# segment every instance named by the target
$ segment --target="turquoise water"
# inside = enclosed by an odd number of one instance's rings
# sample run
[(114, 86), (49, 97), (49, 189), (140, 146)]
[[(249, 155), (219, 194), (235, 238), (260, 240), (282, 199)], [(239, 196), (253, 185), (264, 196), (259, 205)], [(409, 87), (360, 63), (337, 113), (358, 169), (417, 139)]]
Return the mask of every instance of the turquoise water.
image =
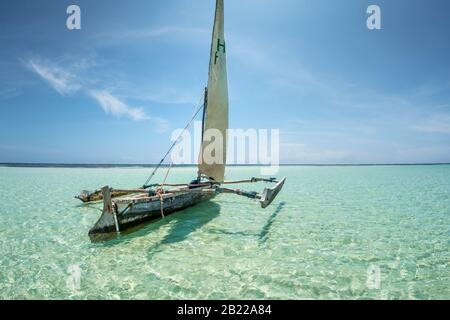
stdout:
[[(288, 176), (285, 187), (271, 206), (264, 211), (253, 201), (233, 195), (220, 195), (209, 203), (204, 203), (106, 243), (90, 243), (87, 233), (100, 214), (100, 205), (81, 205), (72, 197), (81, 189), (92, 189), (107, 184), (117, 187), (134, 187), (142, 184), (150, 170), (142, 168), (83, 169), (79, 168), (0, 168), (0, 299), (68, 298), (73, 299), (213, 299), (267, 299), (450, 299), (450, 166), (437, 166), (312, 167), (282, 167), (278, 176)], [(233, 167), (228, 169), (228, 178), (244, 178), (260, 175), (257, 167)], [(174, 168), (171, 175), (172, 182), (186, 182), (195, 175), (196, 168)], [(244, 187), (262, 190), (264, 184)]]

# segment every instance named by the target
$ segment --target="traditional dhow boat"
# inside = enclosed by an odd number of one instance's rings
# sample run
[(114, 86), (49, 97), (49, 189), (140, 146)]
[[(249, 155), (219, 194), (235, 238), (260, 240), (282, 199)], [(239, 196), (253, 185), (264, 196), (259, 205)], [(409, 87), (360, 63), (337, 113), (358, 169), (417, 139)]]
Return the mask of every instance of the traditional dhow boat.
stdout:
[[(228, 96), (226, 62), (226, 49), (224, 37), (224, 9), (223, 0), (216, 0), (216, 8), (212, 39), (208, 79), (208, 83), (204, 96), (203, 103), (185, 129), (186, 131), (198, 113), (203, 109), (203, 131), (199, 159), (197, 180), (184, 184), (165, 184), (169, 169), (162, 184), (149, 184), (152, 178), (163, 163), (177, 142), (173, 144), (164, 157), (141, 188), (128, 190), (114, 189), (107, 186), (94, 192), (83, 191), (77, 198), (84, 202), (90, 202), (103, 200), (103, 210), (100, 218), (89, 232), (91, 239), (95, 240), (111, 233), (119, 233), (147, 221), (156, 220), (204, 201), (211, 199), (220, 193), (230, 193), (258, 200), (262, 208), (266, 208), (275, 198), (283, 186), (286, 177), (279, 181), (275, 179), (254, 178), (237, 181), (225, 181), (226, 137), (228, 126)], [(274, 188), (267, 188), (260, 194), (256, 192), (250, 192), (224, 187), (229, 184), (252, 183), (262, 182), (275, 183)], [(205, 136), (209, 129), (225, 137), (219, 147), (214, 152), (219, 154), (219, 161), (212, 162), (205, 158), (210, 150), (210, 137)]]

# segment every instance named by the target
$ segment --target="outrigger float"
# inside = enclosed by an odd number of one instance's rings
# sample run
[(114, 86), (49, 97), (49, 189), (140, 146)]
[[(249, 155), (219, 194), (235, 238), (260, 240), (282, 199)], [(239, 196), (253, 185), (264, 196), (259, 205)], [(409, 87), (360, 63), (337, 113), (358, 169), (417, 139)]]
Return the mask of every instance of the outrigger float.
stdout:
[[(90, 230), (89, 235), (93, 241), (115, 233), (119, 233), (148, 221), (153, 221), (208, 200), (221, 193), (235, 194), (259, 201), (262, 208), (269, 206), (283, 187), (286, 177), (278, 181), (274, 178), (254, 178), (236, 181), (225, 181), (226, 138), (220, 146), (223, 161), (210, 164), (205, 161), (208, 150), (209, 140), (205, 138), (205, 132), (210, 129), (214, 129), (225, 137), (228, 126), (228, 96), (226, 62), (226, 52), (224, 36), (224, 9), (223, 0), (216, 0), (216, 7), (212, 39), (208, 79), (208, 85), (205, 89), (203, 103), (185, 128), (187, 130), (199, 112), (203, 109), (203, 127), (197, 179), (189, 183), (183, 184), (169, 184), (165, 183), (171, 167), (169, 167), (163, 183), (154, 185), (149, 183), (179, 140), (175, 141), (142, 187), (135, 189), (116, 189), (106, 186), (94, 192), (84, 191), (75, 197), (86, 203), (103, 200), (103, 209), (100, 218)], [(265, 188), (262, 193), (252, 192), (225, 187), (231, 184), (256, 183), (259, 182), (275, 183), (273, 188)]]

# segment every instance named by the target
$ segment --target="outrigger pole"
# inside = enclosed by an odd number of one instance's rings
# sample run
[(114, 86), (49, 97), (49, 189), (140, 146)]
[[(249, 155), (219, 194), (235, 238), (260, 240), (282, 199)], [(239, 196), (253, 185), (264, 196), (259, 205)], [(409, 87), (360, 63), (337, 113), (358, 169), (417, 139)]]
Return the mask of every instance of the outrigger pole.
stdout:
[[(246, 197), (252, 199), (258, 199), (260, 202), (262, 208), (265, 208), (270, 205), (277, 195), (282, 188), (286, 180), (286, 177), (281, 180), (272, 188), (265, 188), (261, 195), (256, 192), (252, 192), (244, 191), (240, 189), (235, 189), (220, 187), (216, 188), (217, 192), (226, 193), (230, 193)], [(270, 182), (275, 182), (274, 180)]]
[[(253, 199), (259, 200), (262, 208), (266, 208), (275, 198), (284, 185), (286, 177), (279, 181), (277, 181), (273, 178), (271, 179), (253, 178), (248, 180), (232, 181), (228, 181), (221, 184), (249, 183), (262, 181), (269, 182), (274, 182), (277, 184), (272, 188), (265, 188), (261, 194), (253, 191), (245, 191), (240, 189), (236, 189), (221, 187), (218, 183), (217, 186), (213, 186), (213, 183), (208, 183), (196, 184), (194, 188), (191, 189), (189, 184), (167, 184), (164, 186), (181, 187), (177, 189), (169, 190), (168, 193), (196, 193), (206, 191), (202, 187), (212, 186), (208, 190), (212, 192), (234, 194)], [(128, 192), (125, 190), (117, 190), (106, 187), (100, 191), (104, 199), (110, 198), (114, 192)], [(136, 189), (132, 190), (128, 190), (129, 193), (148, 193), (148, 191), (141, 189)], [(105, 197), (105, 191), (107, 196), (106, 198)], [(158, 186), (157, 184), (152, 186)]]
[[(213, 185), (221, 185), (231, 184), (252, 183), (262, 182), (273, 183), (277, 183), (278, 181), (274, 178), (264, 179), (266, 178), (256, 178), (254, 177), (250, 179), (231, 181), (216, 182), (212, 181), (196, 184), (195, 183), (195, 187), (199, 187)], [(172, 187), (176, 187), (189, 186), (189, 184), (161, 184), (157, 183), (159, 184), (152, 184), (148, 186), (151, 187), (161, 187), (165, 186)]]

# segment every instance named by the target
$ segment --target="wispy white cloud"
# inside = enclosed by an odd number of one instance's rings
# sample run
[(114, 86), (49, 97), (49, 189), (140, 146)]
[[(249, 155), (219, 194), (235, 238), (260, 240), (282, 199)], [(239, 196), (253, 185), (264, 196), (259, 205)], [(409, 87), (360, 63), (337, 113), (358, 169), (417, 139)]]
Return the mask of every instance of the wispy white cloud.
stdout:
[(30, 60), (28, 63), (28, 67), (34, 72), (38, 75), (44, 80), (54, 89), (61, 95), (65, 95), (73, 93), (79, 90), (80, 86), (77, 82), (75, 75), (55, 65), (50, 64), (35, 60)]
[(189, 41), (193, 41), (206, 44), (209, 39), (207, 35), (211, 34), (211, 30), (202, 28), (172, 25), (174, 26), (161, 26), (145, 28), (127, 30), (111, 32), (101, 33), (94, 35), (96, 46), (100, 47), (105, 46), (114, 45), (125, 42), (148, 39), (156, 39), (158, 38), (166, 40), (168, 39), (172, 40)]
[(45, 148), (41, 146), (25, 145), (6, 145), (0, 144), (0, 150), (3, 150), (7, 152), (13, 151), (16, 152), (30, 152), (38, 154), (59, 154), (61, 153), (59, 149), (53, 148)]
[[(358, 82), (341, 75), (319, 73), (304, 63), (297, 52), (292, 52), (289, 47), (276, 43), (269, 44), (260, 40), (239, 35), (231, 34), (229, 38), (230, 54), (246, 66), (266, 75), (267, 83), (277, 89), (287, 92), (294, 92), (298, 96), (308, 95), (316, 97), (322, 107), (330, 109), (338, 107), (340, 111), (362, 112), (368, 118), (373, 117), (388, 123), (394, 117), (397, 123), (401, 120), (410, 121), (409, 117), (417, 117), (423, 109), (423, 104), (429, 104), (433, 97), (449, 90), (450, 83), (425, 83), (406, 92), (384, 92)], [(405, 110), (407, 110), (408, 115), (405, 119)], [(404, 117), (397, 117), (400, 112)]]
[(170, 35), (177, 35), (181, 36), (192, 35), (202, 35), (206, 33), (210, 33), (211, 31), (207, 29), (203, 28), (189, 27), (177, 26), (166, 26), (150, 28), (140, 29), (127, 31), (118, 35), (120, 36), (130, 38), (147, 38), (160, 37)]
[(297, 90), (324, 90), (334, 92), (334, 88), (328, 84), (306, 67), (298, 57), (298, 54), (292, 52), (287, 48), (275, 43), (270, 44), (267, 42), (262, 43), (254, 38), (249, 38), (245, 36), (232, 33), (227, 35), (230, 56), (235, 58), (245, 65), (253, 69), (266, 74), (266, 78), (270, 83), (279, 87), (285, 87)]
[(303, 143), (283, 143), (279, 146), (281, 147), (281, 152), (280, 156), (283, 163), (291, 163), (314, 164), (333, 164), (348, 163), (352, 155), (348, 150), (343, 150), (336, 148), (331, 149), (329, 148), (315, 148)]
[(423, 120), (422, 123), (412, 126), (412, 129), (422, 132), (429, 133), (437, 133), (450, 134), (450, 115), (446, 114), (435, 114)]
[[(131, 88), (128, 90), (126, 90), (128, 94), (131, 98), (146, 101), (154, 102), (159, 104), (178, 105), (187, 105), (192, 106), (199, 102), (200, 97), (203, 97), (203, 90), (197, 90), (199, 94), (196, 98), (191, 92), (187, 92), (179, 89), (165, 87), (160, 89), (156, 92), (151, 92), (151, 89), (135, 89)], [(147, 92), (143, 94), (142, 92)]]
[[(91, 66), (94, 64), (81, 60), (67, 69), (54, 64), (35, 59), (27, 61), (26, 66), (41, 77), (44, 80), (55, 90), (63, 96), (74, 93), (79, 91), (86, 94), (95, 100), (104, 111), (106, 113), (118, 117), (126, 117), (136, 121), (149, 120), (155, 124), (156, 131), (161, 132), (166, 132), (170, 124), (167, 120), (157, 117), (150, 117), (143, 108), (131, 106), (124, 99), (117, 96), (111, 90), (101, 89), (90, 89), (93, 83), (99, 82), (92, 79), (85, 79), (77, 74), (75, 70), (81, 70), (85, 69), (87, 65)], [(72, 70), (70, 73), (68, 70)], [(122, 97), (127, 95), (121, 95)]]
[(129, 117), (134, 120), (145, 120), (150, 119), (142, 109), (129, 106), (118, 98), (114, 96), (109, 92), (105, 90), (98, 91), (89, 91), (90, 96), (94, 98), (98, 102), (102, 108), (107, 114), (111, 114), (118, 117), (123, 116)]
[[(438, 159), (448, 161), (449, 149), (439, 145), (439, 141), (428, 141), (434, 145), (428, 149), (421, 147), (422, 141), (417, 141), (417, 135), (409, 131), (433, 134), (450, 134), (450, 111), (448, 104), (442, 103), (444, 95), (448, 95), (449, 84), (424, 83), (420, 86), (399, 92), (385, 91), (360, 82), (356, 83), (343, 75), (337, 75), (318, 73), (303, 63), (300, 56), (291, 52), (284, 46), (262, 45), (254, 39), (240, 39), (234, 46), (230, 45), (229, 53), (246, 66), (265, 76), (267, 84), (277, 90), (299, 97), (296, 103), (302, 103), (302, 97), (307, 97), (308, 105), (304, 107), (314, 111), (307, 114), (307, 118), (300, 122), (292, 118), (289, 122), (290, 134), (284, 134), (280, 158), (286, 162), (317, 163), (377, 163), (387, 162), (398, 163), (414, 161), (419, 162), (426, 162), (430, 159)], [(426, 150), (425, 156), (419, 153)], [(403, 138), (410, 134), (410, 139)]]
[(4, 89), (0, 90), (0, 100), (7, 100), (15, 97), (19, 95), (20, 95), (20, 91), (14, 88), (6, 88), (8, 89)]
[(152, 117), (151, 119), (154, 123), (156, 126), (156, 130), (159, 132), (166, 132), (169, 128), (169, 124), (171, 123), (165, 119), (158, 117)]

